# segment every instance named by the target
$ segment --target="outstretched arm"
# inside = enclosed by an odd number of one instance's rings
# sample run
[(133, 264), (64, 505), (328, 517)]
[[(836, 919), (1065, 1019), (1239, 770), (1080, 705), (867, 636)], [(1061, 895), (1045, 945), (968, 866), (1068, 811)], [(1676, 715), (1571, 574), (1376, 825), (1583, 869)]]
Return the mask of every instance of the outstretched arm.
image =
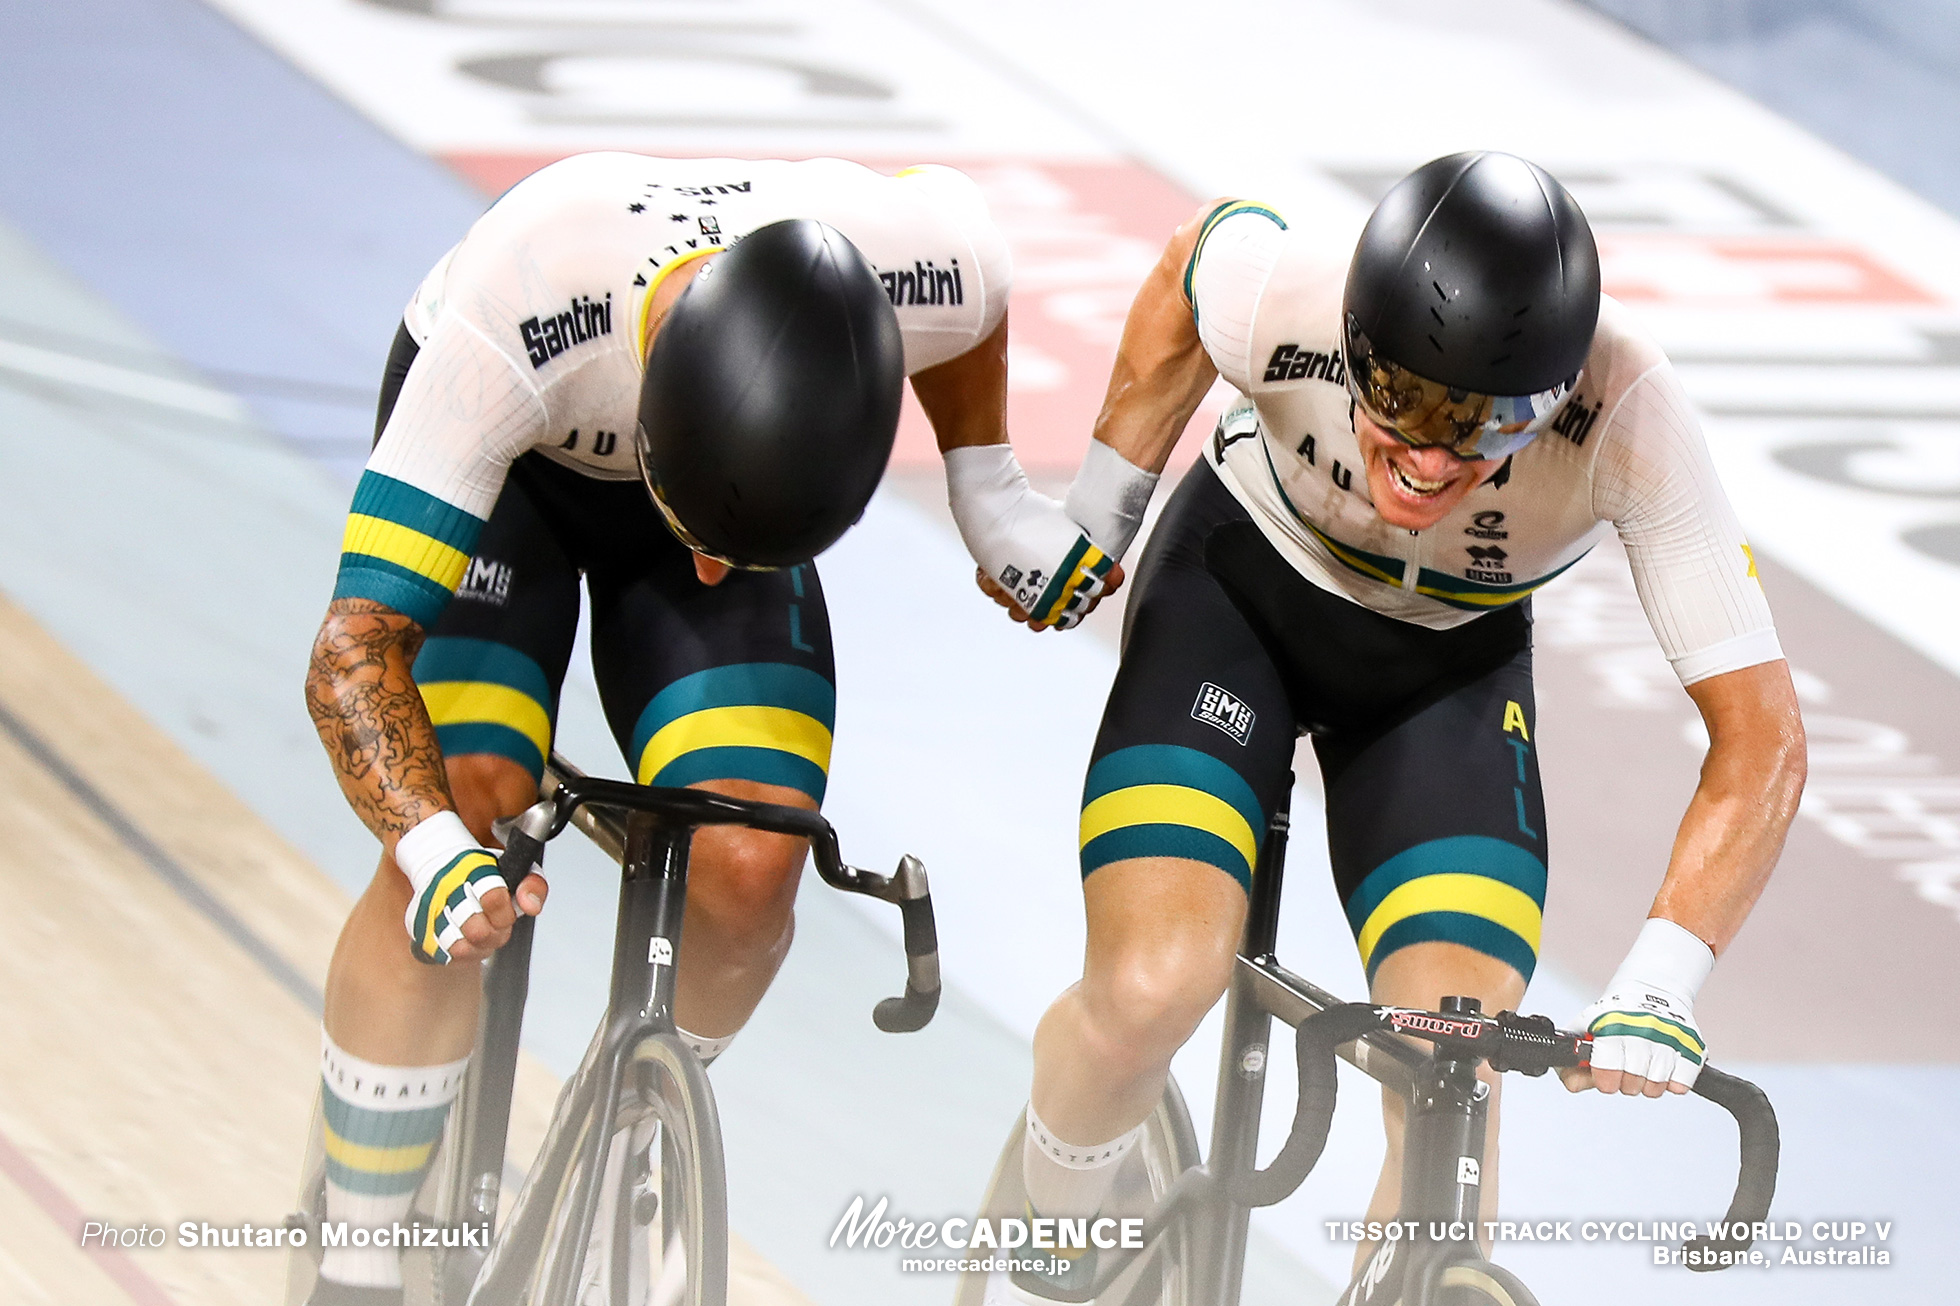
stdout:
[(1766, 885), (1798, 806), (1807, 770), (1804, 732), (1787, 662), (1778, 659), (1703, 679), (1687, 687), (1708, 729), (1710, 743), (1697, 788), (1677, 833), (1665, 879), (1639, 937), (1602, 996), (1581, 1018), (1594, 1037), (1593, 1068), (1563, 1075), (1570, 1088), (1652, 1096), (1689, 1091), (1707, 1054), (1691, 1005), (1717, 957), (1731, 943)]
[(1006, 322), (969, 354), (914, 377), (914, 388), (935, 429), (948, 468), (949, 498), (962, 535), (979, 565), (977, 582), (1011, 617), (1035, 630), (1074, 625), (1123, 582), (1120, 558), (1136, 536), (1156, 480), (1179, 436), (1217, 374), (1200, 342), (1182, 284), (1210, 208), (1179, 229), (1133, 301), (1094, 438), (1063, 504), (1033, 491), (1007, 443), (1005, 412), (1007, 364)]
[(1695, 793), (1677, 833), (1667, 874), (1649, 915), (1677, 923), (1707, 944), (1718, 957), (1731, 943), (1765, 887), (1795, 815), (1807, 773), (1805, 734), (1787, 661), (1778, 660), (1707, 678), (1687, 687), (1708, 729), (1710, 744)]
[(961, 356), (912, 375), (911, 385), (929, 421), (942, 454), (956, 448), (1007, 444), (1006, 402), (1008, 320), (1006, 314), (988, 337)]
[(1184, 292), (1185, 274), (1205, 220), (1219, 205), (1214, 202), (1178, 228), (1138, 292), (1129, 310), (1094, 436), (1133, 465), (1153, 473), (1161, 472), (1183, 431), (1218, 374), (1199, 337), (1191, 305)]

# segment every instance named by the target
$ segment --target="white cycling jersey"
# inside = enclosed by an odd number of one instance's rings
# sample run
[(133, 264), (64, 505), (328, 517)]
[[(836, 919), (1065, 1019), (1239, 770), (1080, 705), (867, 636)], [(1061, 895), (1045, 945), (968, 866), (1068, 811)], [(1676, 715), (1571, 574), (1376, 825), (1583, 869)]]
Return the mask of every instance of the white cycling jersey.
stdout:
[(1347, 253), (1289, 229), (1270, 209), (1240, 202), (1217, 210), (1202, 231), (1185, 278), (1202, 343), (1223, 377), (1247, 396), (1222, 419), (1207, 456), (1282, 556), (1314, 584), (1383, 614), (1432, 628), (1448, 628), (1524, 598), (1578, 560), (1611, 525), (1623, 540), (1645, 613), (1683, 684), (1783, 657), (1751, 553), (1714, 472), (1697, 418), (1661, 350), (1617, 301), (1603, 298), (1596, 336), (1573, 395), (1553, 426), (1509, 460), (1439, 523), (1418, 533), (1389, 525), (1374, 509), (1354, 427), (1339, 342)]
[(820, 219), (845, 235), (876, 269), (898, 313), (907, 375), (966, 353), (999, 326), (1010, 285), (1010, 257), (975, 184), (954, 169), (926, 165), (890, 177), (839, 159), (794, 162), (659, 158), (604, 151), (577, 156), (541, 169), (500, 198), (426, 277), (403, 316), (421, 349), (367, 470), (421, 490), (478, 519), (487, 518), (511, 461), (533, 448), (583, 474), (613, 481), (638, 477), (633, 439), (644, 356), (645, 310), (662, 275), (694, 258), (725, 248), (760, 226), (794, 217)]

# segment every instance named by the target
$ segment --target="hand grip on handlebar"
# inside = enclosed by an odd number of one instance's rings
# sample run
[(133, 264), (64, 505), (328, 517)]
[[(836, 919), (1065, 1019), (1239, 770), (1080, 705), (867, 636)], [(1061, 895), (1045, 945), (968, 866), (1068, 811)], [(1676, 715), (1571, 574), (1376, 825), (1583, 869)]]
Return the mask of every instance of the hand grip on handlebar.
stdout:
[(498, 871), (515, 900), (517, 886), (542, 863), (545, 841), (551, 837), (556, 817), (556, 807), (550, 800), (541, 800), (509, 823), (499, 822), (495, 831), (503, 840), (505, 849), (498, 859)]
[(1378, 1008), (1365, 1004), (1344, 1004), (1324, 1009), (1300, 1023), (1295, 1033), (1299, 1094), (1293, 1126), (1285, 1143), (1266, 1169), (1225, 1175), (1227, 1191), (1234, 1200), (1253, 1207), (1273, 1205), (1291, 1194), (1313, 1169), (1325, 1148), (1335, 1107), (1337, 1088), (1336, 1048), (1382, 1026)]
[(1684, 1242), (1684, 1263), (1699, 1273), (1722, 1269), (1721, 1252), (1744, 1253), (1754, 1242), (1746, 1229), (1766, 1218), (1774, 1193), (1780, 1154), (1780, 1131), (1773, 1108), (1764, 1092), (1752, 1083), (1703, 1064), (1692, 1091), (1725, 1108), (1736, 1120), (1740, 1138), (1740, 1163), (1736, 1189), (1724, 1220), (1732, 1233), (1739, 1223), (1746, 1236), (1715, 1239), (1697, 1237)]

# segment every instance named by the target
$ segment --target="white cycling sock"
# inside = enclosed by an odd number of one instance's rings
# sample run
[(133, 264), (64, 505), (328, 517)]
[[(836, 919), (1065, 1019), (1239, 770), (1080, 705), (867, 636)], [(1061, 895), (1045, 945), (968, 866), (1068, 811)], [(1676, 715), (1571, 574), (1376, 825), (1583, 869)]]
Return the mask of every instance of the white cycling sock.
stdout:
[(732, 1042), (740, 1029), (724, 1036), (710, 1037), (698, 1035), (676, 1026), (675, 1033), (694, 1052), (705, 1068), (711, 1065)]
[(1075, 1219), (1095, 1216), (1108, 1196), (1122, 1160), (1142, 1137), (1142, 1124), (1112, 1140), (1094, 1145), (1076, 1145), (1060, 1141), (1040, 1120), (1030, 1102), (1027, 1112), (1023, 1151), (1024, 1182), (1030, 1205), (1042, 1215)]
[[(434, 1157), (451, 1103), (461, 1085), (468, 1058), (438, 1066), (392, 1067), (370, 1063), (340, 1049), (322, 1029), (323, 1114), (325, 1118), (326, 1182), (326, 1220), (356, 1228), (384, 1228), (407, 1217), (422, 1179)], [(401, 1287), (400, 1256), (394, 1248), (354, 1247), (351, 1241), (345, 1246), (325, 1248), (320, 1266), (320, 1276), (348, 1286)]]

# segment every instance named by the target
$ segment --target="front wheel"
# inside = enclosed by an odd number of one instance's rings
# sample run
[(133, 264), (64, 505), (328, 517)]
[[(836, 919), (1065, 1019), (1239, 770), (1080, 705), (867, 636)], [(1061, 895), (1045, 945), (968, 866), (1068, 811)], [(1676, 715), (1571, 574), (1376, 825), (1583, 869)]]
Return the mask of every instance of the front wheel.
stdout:
[(724, 1160), (712, 1092), (697, 1057), (670, 1034), (644, 1038), (628, 1063), (620, 1112), (612, 1121), (588, 1121), (585, 1128), (605, 1127), (609, 1138), (589, 1233), (582, 1240), (573, 1225), (586, 1175), (584, 1165), (568, 1166), (558, 1187), (527, 1301), (535, 1306), (726, 1306), (728, 1261)]
[[(1182, 1172), (1201, 1163), (1197, 1141), (1179, 1087), (1171, 1078), (1158, 1106), (1146, 1120), (1140, 1143), (1122, 1163), (1103, 1213), (1118, 1218), (1146, 1215)], [(1167, 1306), (1202, 1306), (1197, 1297), (1194, 1266), (1175, 1241), (1159, 1259), (1155, 1292), (1139, 1282), (1139, 1272), (1132, 1268), (1118, 1278), (1100, 1300), (1141, 1305), (1152, 1300)], [(1026, 1117), (1017, 1116), (991, 1175), (980, 1213), (992, 1219), (1023, 1216), (1028, 1205), (1022, 1178), (1022, 1149)], [(1009, 1290), (1005, 1274), (972, 1271), (961, 1274), (954, 1306), (1024, 1306), (1025, 1299)]]
[(1431, 1299), (1435, 1306), (1538, 1306), (1536, 1299), (1515, 1275), (1499, 1266), (1480, 1260), (1453, 1264), (1445, 1268), (1439, 1277), (1437, 1291)]
[(301, 1172), (301, 1184), (296, 1211), (286, 1217), (286, 1227), (305, 1232), (304, 1244), (289, 1252), (284, 1306), (306, 1306), (318, 1278), (318, 1268), (322, 1254), (322, 1231), (326, 1218), (326, 1194), (324, 1132), (324, 1117), (319, 1094), (317, 1090)]

